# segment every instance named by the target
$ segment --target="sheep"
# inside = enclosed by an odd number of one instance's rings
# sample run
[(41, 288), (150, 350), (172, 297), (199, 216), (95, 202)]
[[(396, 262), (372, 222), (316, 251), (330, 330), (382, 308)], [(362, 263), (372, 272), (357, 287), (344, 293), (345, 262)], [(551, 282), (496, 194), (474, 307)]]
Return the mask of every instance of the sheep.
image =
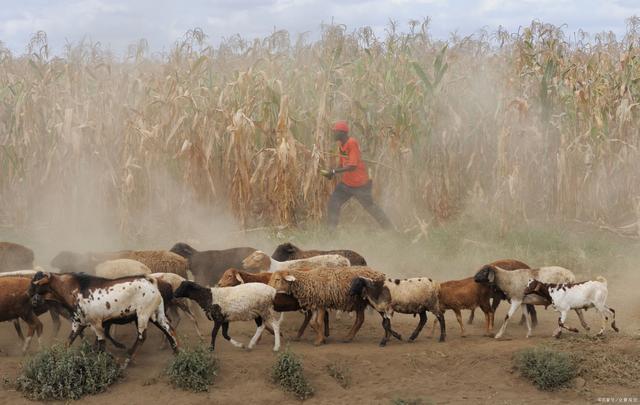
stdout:
[(22, 245), (9, 242), (0, 242), (0, 272), (13, 271), (13, 270), (30, 269), (34, 268), (34, 254), (32, 250)]
[(248, 283), (226, 288), (214, 287), (208, 288), (191, 281), (183, 281), (175, 292), (175, 297), (186, 297), (197, 302), (204, 311), (209, 319), (214, 321), (214, 326), (212, 330), (211, 351), (215, 351), (215, 342), (221, 326), (223, 337), (237, 347), (244, 348), (243, 344), (232, 339), (228, 334), (229, 322), (255, 320), (257, 327), (256, 332), (246, 348), (253, 349), (265, 328), (265, 323), (269, 323), (273, 329), (275, 341), (273, 351), (278, 351), (280, 347), (280, 324), (282, 320), (282, 313), (275, 311), (273, 301), (276, 295), (276, 289), (261, 283)]
[[(521, 304), (549, 305), (550, 303), (542, 298), (538, 299), (531, 297), (525, 301), (524, 293), (530, 277), (548, 283), (575, 283), (575, 275), (569, 270), (558, 266), (542, 267), (538, 269), (523, 269), (508, 271), (492, 265), (486, 265), (475, 274), (474, 278), (475, 282), (482, 283), (497, 287), (500, 290), (511, 300), (511, 305), (503, 323), (495, 338), (499, 339), (505, 331), (509, 320)], [(529, 315), (526, 311), (524, 312), (527, 325), (527, 337), (530, 337), (532, 333), (531, 323)], [(575, 309), (583, 327), (587, 330), (590, 329), (584, 320), (583, 315), (580, 309)]]
[[(24, 339), (20, 330), (19, 335), (24, 342), (22, 348), (24, 354), (28, 349), (32, 338), (35, 332), (38, 338), (38, 343), (40, 346), (40, 339), (42, 332), (43, 326), (37, 316), (36, 309), (32, 304), (28, 293), (31, 281), (30, 278), (16, 276), (18, 277), (4, 277), (0, 278), (0, 322), (21, 319), (27, 323), (28, 327), (27, 338)], [(16, 329), (18, 332), (19, 323)], [(38, 306), (43, 308), (43, 305)]]
[(350, 264), (349, 260), (341, 255), (333, 254), (315, 256), (303, 259), (299, 259), (281, 262), (270, 257), (259, 249), (251, 254), (242, 261), (242, 264), (245, 270), (260, 271), (265, 271), (271, 273), (281, 270), (286, 270), (295, 265), (303, 263), (306, 264), (332, 265), (339, 266), (349, 266)]
[[(224, 272), (217, 285), (219, 287), (230, 287), (245, 283), (257, 282), (265, 284), (269, 284), (273, 273), (266, 272), (254, 273), (250, 273), (233, 268)], [(274, 302), (274, 307), (277, 312), (285, 312), (300, 311), (301, 307), (295, 298), (287, 294), (277, 293)], [(299, 340), (303, 334), (312, 316), (312, 311), (303, 311), (305, 316), (304, 320), (297, 333), (295, 340)], [(325, 336), (329, 337), (329, 324), (328, 313), (325, 312), (326, 321), (325, 324)], [(273, 331), (268, 332), (273, 333)]]
[(135, 260), (127, 259), (117, 259), (113, 260), (108, 260), (95, 266), (95, 276), (102, 277), (108, 279), (113, 279), (130, 276), (146, 275), (151, 274), (151, 270), (144, 264)]
[(117, 323), (120, 319), (125, 322), (135, 315), (138, 332), (137, 340), (130, 350), (125, 367), (136, 353), (138, 347), (146, 338), (146, 329), (149, 321), (155, 324), (165, 335), (170, 342), (175, 353), (179, 350), (174, 332), (165, 316), (163, 299), (158, 287), (158, 283), (154, 278), (135, 276), (111, 280), (79, 273), (58, 274), (39, 271), (34, 276), (28, 289), (32, 305), (39, 305), (46, 301), (57, 301), (72, 313), (72, 326), (67, 345), (71, 345), (79, 334), (89, 325), (97, 336), (99, 350), (104, 350), (105, 342), (105, 323)]
[[(528, 269), (531, 267), (523, 262), (513, 259), (501, 259), (488, 264), (490, 265), (497, 266), (506, 270)], [(490, 297), (492, 300), (491, 307), (494, 315), (501, 301), (506, 299), (505, 295), (500, 291), (494, 287), (489, 286), (491, 292)], [(537, 314), (534, 306), (527, 303), (526, 309), (531, 316), (532, 324), (535, 328), (537, 324)], [(472, 310), (467, 323), (472, 325), (475, 313), (475, 308)], [(523, 313), (519, 324), (525, 324), (525, 316)], [(493, 329), (493, 317), (491, 321), (492, 322), (491, 326)]]
[(420, 318), (419, 323), (408, 340), (412, 341), (416, 339), (427, 321), (427, 311), (434, 313), (441, 325), (440, 343), (444, 341), (446, 335), (444, 318), (440, 310), (438, 298), (439, 284), (431, 279), (426, 277), (403, 279), (372, 280), (365, 277), (358, 277), (353, 280), (350, 289), (350, 295), (364, 297), (373, 308), (380, 313), (383, 319), (382, 325), (385, 331), (385, 335), (379, 344), (384, 347), (392, 335), (401, 341), (401, 336), (391, 329), (390, 319), (395, 312), (407, 314), (418, 314)]
[[(167, 309), (167, 314), (172, 322), (172, 326), (176, 329), (181, 319), (179, 312), (177, 310), (178, 308), (184, 312), (194, 324), (195, 329), (199, 337), (203, 337), (197, 320), (193, 312), (190, 300), (181, 298), (176, 298), (174, 297)], [(153, 273), (149, 276), (161, 282), (165, 282), (171, 286), (172, 293), (174, 293), (183, 281), (189, 281), (184, 278), (174, 273)]]
[(525, 296), (534, 295), (538, 295), (551, 303), (556, 311), (561, 313), (558, 322), (558, 327), (552, 336), (559, 338), (563, 328), (573, 332), (577, 333), (579, 329), (565, 326), (565, 322), (568, 312), (572, 309), (584, 309), (595, 307), (602, 319), (602, 323), (601, 328), (597, 335), (603, 335), (609, 315), (612, 317), (612, 321), (611, 326), (614, 331), (619, 332), (615, 320), (615, 310), (609, 307), (605, 304), (608, 293), (607, 282), (604, 277), (598, 276), (595, 281), (588, 281), (576, 283), (566, 283), (562, 284), (550, 283), (546, 283), (533, 279), (529, 279), (527, 287), (524, 292)]
[(327, 251), (311, 250), (304, 251), (290, 243), (285, 243), (278, 246), (273, 253), (271, 257), (279, 262), (299, 259), (303, 259), (326, 254), (337, 254), (346, 258), (347, 258), (352, 266), (366, 266), (367, 264), (366, 260), (361, 255), (354, 251), (350, 250), (331, 250)]
[(364, 321), (364, 311), (368, 302), (360, 296), (351, 296), (349, 292), (352, 280), (357, 277), (365, 277), (375, 280), (384, 280), (384, 274), (363, 266), (349, 267), (339, 267), (320, 266), (312, 267), (306, 271), (300, 270), (286, 270), (273, 273), (269, 285), (273, 286), (279, 292), (290, 294), (297, 299), (301, 307), (306, 310), (316, 311), (315, 328), (317, 335), (314, 344), (319, 345), (325, 342), (325, 336), (323, 332), (324, 316), (324, 310), (329, 309), (341, 310), (347, 312), (356, 311), (357, 316), (355, 322), (344, 341), (347, 342), (352, 341)]
[(65, 272), (83, 272), (89, 274), (95, 274), (95, 268), (99, 263), (110, 260), (121, 259), (128, 259), (135, 260), (147, 266), (151, 272), (174, 273), (179, 275), (187, 279), (193, 278), (189, 271), (188, 261), (182, 257), (172, 252), (160, 250), (137, 251), (127, 250), (120, 251), (95, 253), (96, 252), (82, 254), (66, 251), (61, 252), (51, 261), (51, 265)]
[(249, 247), (243, 247), (220, 250), (216, 250), (198, 251), (186, 243), (177, 243), (169, 250), (179, 255), (188, 260), (189, 267), (194, 276), (194, 280), (202, 284), (211, 285), (216, 283), (225, 270), (229, 268), (238, 268), (242, 267), (242, 260), (257, 249)]

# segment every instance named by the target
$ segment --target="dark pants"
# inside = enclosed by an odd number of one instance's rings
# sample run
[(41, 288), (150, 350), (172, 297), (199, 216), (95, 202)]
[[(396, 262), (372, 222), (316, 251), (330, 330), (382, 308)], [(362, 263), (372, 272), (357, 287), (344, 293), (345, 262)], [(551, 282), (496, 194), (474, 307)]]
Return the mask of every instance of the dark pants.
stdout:
[(353, 196), (371, 216), (375, 218), (382, 228), (387, 229), (391, 228), (391, 222), (379, 206), (374, 203), (372, 195), (372, 183), (370, 180), (366, 185), (359, 187), (351, 187), (341, 182), (337, 184), (336, 188), (330, 197), (328, 205), (328, 217), (327, 221), (330, 229), (335, 229), (338, 223), (341, 206), (348, 201)]

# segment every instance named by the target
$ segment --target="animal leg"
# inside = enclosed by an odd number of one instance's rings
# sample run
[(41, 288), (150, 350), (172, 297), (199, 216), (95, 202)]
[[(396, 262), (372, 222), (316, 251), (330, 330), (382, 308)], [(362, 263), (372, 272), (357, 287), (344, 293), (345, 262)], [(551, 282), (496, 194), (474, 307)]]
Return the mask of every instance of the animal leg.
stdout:
[(612, 322), (611, 326), (612, 328), (615, 332), (619, 332), (619, 330), (617, 326), (616, 327), (615, 315), (615, 311), (613, 308), (607, 307), (605, 304), (605, 308), (611, 312), (612, 316)]
[(174, 353), (178, 353), (178, 348), (177, 339), (175, 335), (175, 330), (168, 321), (168, 319), (162, 314), (158, 313), (155, 320), (152, 320), (152, 322), (156, 327), (162, 331), (170, 345)]
[(194, 324), (194, 327), (199, 337), (202, 338), (203, 334), (199, 326), (197, 319), (193, 313), (192, 311), (191, 304), (189, 301), (184, 302), (179, 299), (178, 299), (174, 301), (179, 308), (185, 313)]
[(53, 337), (56, 338), (59, 332), (61, 325), (60, 319), (60, 315), (57, 309), (55, 308), (50, 308), (49, 311), (50, 316), (52, 320)]
[(325, 343), (324, 329), (323, 325), (324, 323), (325, 309), (321, 308), (315, 311), (316, 317), (316, 328), (315, 326), (316, 334), (316, 339), (313, 344), (317, 346), (319, 345)]
[[(236, 347), (240, 348), (244, 348), (244, 344), (241, 343), (237, 341), (230, 337), (228, 333), (229, 324), (230, 323), (226, 321), (222, 323), (222, 333), (223, 337)], [(262, 321), (260, 318), (260, 326), (257, 328), (261, 330), (260, 331), (260, 335), (264, 329), (265, 328), (260, 329), (262, 326), (263, 326)], [(254, 334), (254, 338), (259, 338), (259, 335), (257, 331), (255, 336)], [(254, 344), (255, 346), (255, 341)]]
[(390, 337), (391, 334), (390, 319), (386, 317), (384, 313), (380, 311), (380, 314), (382, 318), (382, 324), (384, 332), (385, 332), (383, 337), (379, 344), (380, 347), (384, 347), (388, 341)]
[(529, 338), (532, 334), (532, 322), (530, 313), (528, 312), (528, 308), (526, 307), (524, 308), (527, 310), (523, 311), (523, 315), (524, 315), (527, 328), (527, 331), (526, 338)]
[(311, 311), (305, 311), (304, 314), (304, 318), (303, 322), (300, 327), (294, 340), (300, 340), (312, 316)]
[(14, 319), (13, 322), (14, 327), (20, 340), (20, 341), (24, 343), (25, 338), (23, 334), (19, 320), (20, 319)]
[[(265, 328), (265, 322), (260, 322), (260, 326), (259, 324), (254, 335), (250, 341), (247, 349), (251, 349), (255, 346), (263, 332)], [(225, 332), (224, 329), (224, 325), (223, 328), (223, 333)], [(275, 333), (275, 329), (273, 332)]]
[(37, 316), (31, 311), (28, 315), (22, 318), (28, 325), (28, 329), (27, 336), (25, 340), (21, 351), (25, 354), (28, 349), (32, 338), (34, 333), (38, 333), (37, 334), (39, 340), (42, 333), (42, 324), (39, 320)]
[(72, 321), (71, 331), (67, 342), (67, 347), (70, 347), (73, 343), (77, 336), (81, 334), (87, 326), (79, 324), (77, 321)]
[[(410, 336), (408, 341), (414, 341), (418, 336), (424, 326), (427, 322), (427, 315), (426, 311), (424, 311), (419, 313), (419, 322), (416, 328)], [(432, 336), (435, 329), (435, 324), (434, 322), (434, 326), (432, 329)]]
[(108, 325), (103, 325), (104, 327), (104, 332), (106, 339), (108, 339), (116, 348), (121, 349), (126, 349), (126, 346), (120, 342), (114, 339), (110, 334), (111, 324), (106, 324)]
[(532, 327), (534, 328), (537, 326), (538, 322), (537, 317), (537, 313), (534, 305), (530, 304), (527, 304), (526, 306), (528, 314), (530, 315), (531, 323)]
[(211, 336), (211, 343), (210, 350), (213, 351), (215, 350), (215, 344), (218, 332), (220, 328), (221, 324), (220, 322), (216, 321), (214, 321), (214, 325), (212, 329)]
[(521, 300), (512, 299), (510, 308), (499, 331), (498, 332), (495, 336), (496, 340), (497, 339), (501, 338), (505, 331), (509, 320), (514, 314), (521, 304)]
[(575, 311), (579, 319), (582, 326), (586, 331), (590, 331), (590, 328), (586, 322), (584, 318), (584, 314), (582, 310), (580, 309), (575, 309)]
[(464, 326), (462, 320), (461, 311), (458, 309), (454, 309), (455, 314), (461, 330), (461, 337), (465, 337), (465, 333)]
[(364, 321), (364, 309), (361, 309), (356, 311), (356, 319), (352, 328), (348, 334), (344, 341), (345, 343), (348, 342), (352, 341), (355, 336), (361, 327)]
[(439, 342), (444, 342), (446, 338), (446, 332), (445, 319), (443, 313), (438, 313), (440, 314), (436, 314), (436, 316), (440, 324), (440, 333)]
[(471, 312), (468, 319), (468, 322), (467, 322), (469, 325), (473, 323), (475, 315), (475, 308), (471, 309)]
[(274, 332), (274, 339), (275, 341), (273, 349), (275, 352), (279, 351), (280, 345), (280, 325), (283, 319), (284, 313), (279, 313), (275, 311), (271, 311), (272, 313), (270, 322), (273, 328)]
[(328, 310), (325, 309), (324, 312), (324, 335), (325, 337), (329, 337), (330, 333), (329, 324), (329, 314)]

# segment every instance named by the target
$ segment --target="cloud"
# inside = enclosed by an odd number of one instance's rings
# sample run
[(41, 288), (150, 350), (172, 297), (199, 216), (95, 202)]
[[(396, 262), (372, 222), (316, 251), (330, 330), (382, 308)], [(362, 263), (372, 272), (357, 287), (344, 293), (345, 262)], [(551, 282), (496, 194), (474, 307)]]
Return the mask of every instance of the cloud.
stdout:
[(354, 0), (195, 0), (180, 2), (165, 0), (25, 0), (13, 2), (4, 0), (0, 11), (0, 40), (16, 52), (23, 51), (32, 34), (40, 30), (47, 32), (52, 50), (59, 52), (67, 41), (76, 42), (86, 38), (97, 41), (117, 52), (123, 52), (127, 46), (141, 38), (146, 38), (154, 51), (166, 49), (187, 30), (196, 27), (201, 27), (215, 45), (223, 38), (239, 34), (248, 39), (265, 36), (277, 29), (287, 29), (293, 37), (297, 34), (310, 31), (317, 34), (321, 24), (333, 22), (347, 25), (349, 30), (369, 26), (382, 35), (389, 21), (394, 20), (404, 28), (409, 20), (431, 17), (431, 33), (438, 38), (447, 38), (452, 31), (467, 35), (485, 27), (492, 30), (501, 25), (512, 32), (536, 19), (558, 25), (567, 24), (567, 30), (571, 32), (581, 29), (594, 33), (610, 29), (620, 36), (625, 30), (625, 19), (635, 14), (640, 16), (640, 4), (634, 0), (573, 0)]

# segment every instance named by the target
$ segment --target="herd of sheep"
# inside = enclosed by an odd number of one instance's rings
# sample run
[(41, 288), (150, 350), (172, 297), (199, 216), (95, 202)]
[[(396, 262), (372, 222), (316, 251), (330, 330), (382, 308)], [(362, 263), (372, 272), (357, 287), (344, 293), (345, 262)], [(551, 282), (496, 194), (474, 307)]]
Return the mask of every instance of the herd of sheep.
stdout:
[[(392, 279), (368, 266), (363, 256), (351, 250), (303, 250), (289, 243), (280, 245), (271, 256), (261, 251), (246, 247), (223, 250), (198, 251), (184, 243), (177, 243), (168, 251), (125, 251), (93, 253), (60, 252), (50, 263), (58, 272), (47, 272), (34, 265), (34, 252), (26, 246), (0, 241), (0, 321), (12, 321), (26, 351), (34, 334), (40, 339), (42, 324), (38, 317), (48, 311), (53, 320), (54, 336), (58, 332), (61, 316), (71, 321), (70, 345), (89, 326), (96, 336), (98, 348), (104, 349), (107, 339), (120, 349), (126, 347), (110, 335), (111, 325), (136, 322), (137, 339), (128, 352), (130, 359), (145, 339), (147, 326), (151, 323), (161, 331), (174, 351), (179, 350), (175, 331), (183, 314), (190, 318), (198, 334), (202, 336), (195, 314), (195, 302), (213, 323), (211, 346), (213, 351), (220, 328), (224, 338), (237, 347), (245, 346), (229, 336), (229, 322), (255, 321), (256, 331), (246, 348), (254, 348), (265, 328), (274, 335), (274, 352), (280, 349), (281, 327), (284, 312), (299, 311), (306, 315), (295, 338), (300, 339), (308, 325), (315, 331), (315, 345), (323, 344), (329, 335), (329, 310), (356, 313), (354, 323), (344, 340), (352, 341), (363, 323), (367, 306), (381, 314), (384, 335), (379, 345), (384, 346), (392, 336), (401, 340), (401, 335), (393, 329), (391, 321), (395, 312), (419, 316), (419, 321), (409, 340), (416, 340), (427, 321), (427, 311), (435, 316), (440, 326), (440, 342), (446, 338), (444, 311), (454, 311), (461, 330), (465, 334), (460, 310), (474, 310), (479, 307), (484, 312), (486, 335), (492, 336), (495, 311), (501, 300), (509, 300), (510, 307), (496, 338), (502, 337), (509, 320), (521, 305), (529, 336), (537, 321), (534, 305), (552, 305), (560, 314), (554, 336), (559, 337), (563, 329), (578, 332), (565, 323), (568, 311), (575, 310), (583, 327), (589, 330), (582, 313), (585, 308), (595, 308), (602, 317), (601, 335), (610, 317), (612, 328), (617, 332), (614, 310), (606, 305), (607, 283), (601, 276), (594, 281), (577, 282), (571, 270), (556, 266), (533, 269), (518, 260), (499, 260), (481, 267), (474, 276), (459, 280), (439, 282), (427, 277)], [(27, 337), (23, 337), (19, 319), (28, 325)]]

